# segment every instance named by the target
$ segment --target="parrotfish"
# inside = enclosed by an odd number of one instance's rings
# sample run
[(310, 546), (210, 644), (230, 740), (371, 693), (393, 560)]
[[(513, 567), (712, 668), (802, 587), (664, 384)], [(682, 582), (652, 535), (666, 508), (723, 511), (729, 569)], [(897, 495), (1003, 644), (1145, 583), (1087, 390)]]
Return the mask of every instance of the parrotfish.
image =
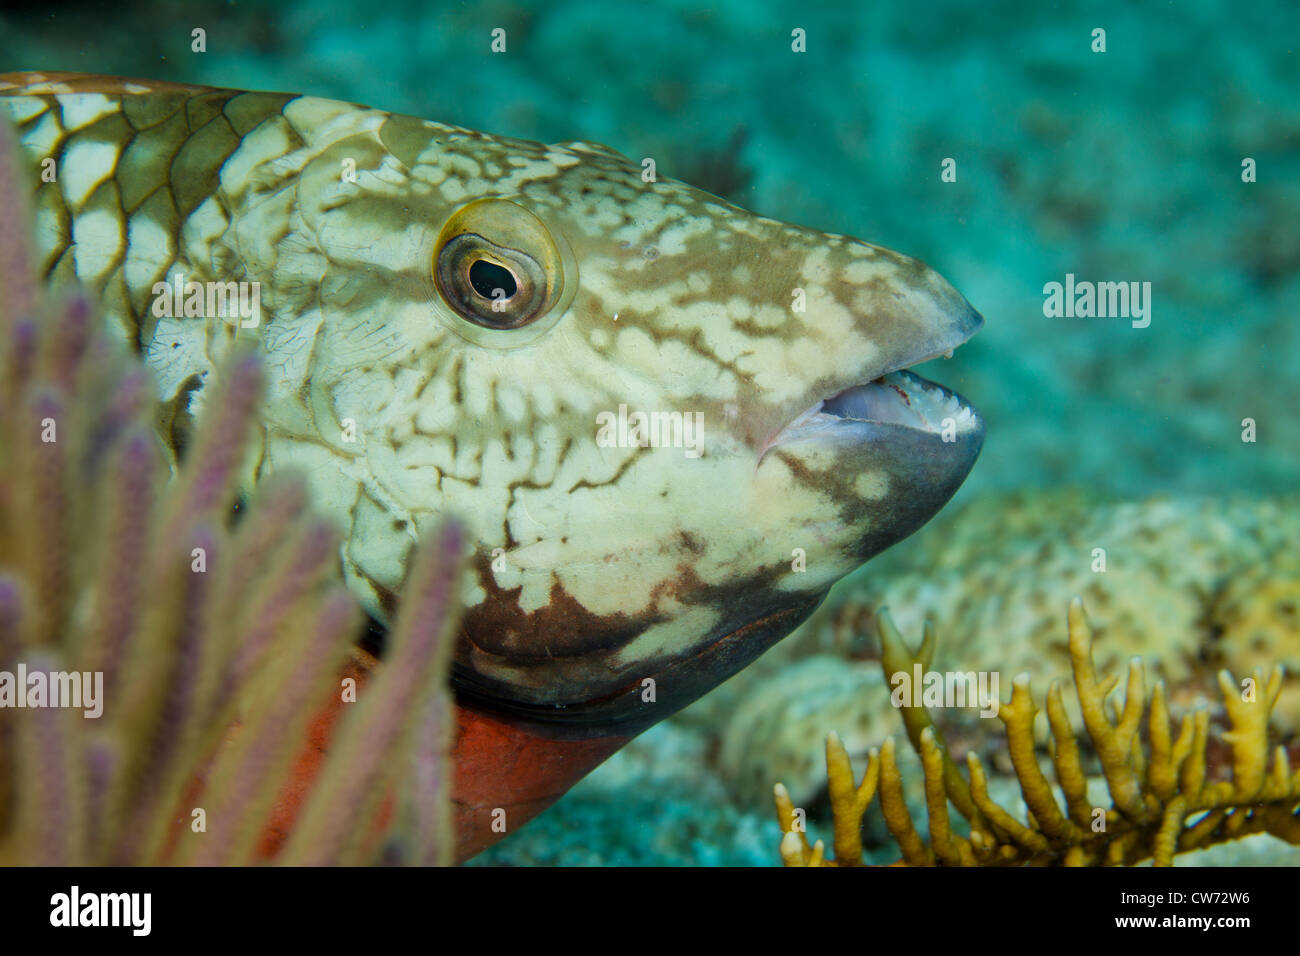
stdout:
[(100, 299), (114, 335), (146, 361), (158, 386), (160, 440), (177, 458), (224, 357), (245, 341), (262, 353), (269, 380), (249, 482), (285, 468), (306, 473), (315, 507), (346, 529), (339, 561), (348, 584), (379, 625), (392, 617), (416, 537), (441, 514), (460, 517), (472, 547), (461, 591), (465, 613), (450, 677), (459, 709), (453, 762), (458, 858), (466, 858), (535, 815), (624, 743), (734, 674), (805, 620), (837, 580), (918, 528), (947, 502), (971, 470), (983, 442), (984, 422), (962, 397), (906, 369), (964, 344), (983, 324), (973, 306), (924, 263), (873, 244), (760, 217), (606, 147), (578, 141), (546, 146), (322, 98), (60, 73), (0, 75), (0, 112), (16, 125), (30, 171), (39, 251), (50, 283), (79, 282)]

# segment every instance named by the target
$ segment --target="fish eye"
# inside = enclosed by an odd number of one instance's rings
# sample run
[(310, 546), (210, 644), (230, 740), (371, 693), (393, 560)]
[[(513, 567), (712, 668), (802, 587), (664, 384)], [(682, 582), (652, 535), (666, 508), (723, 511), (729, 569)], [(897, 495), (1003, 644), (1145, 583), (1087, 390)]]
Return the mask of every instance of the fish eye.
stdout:
[(442, 300), (462, 318), (476, 326), (494, 331), (509, 331), (533, 324), (553, 310), (564, 288), (564, 266), (557, 246), (547, 227), (532, 213), (512, 201), (497, 199), (479, 199), (454, 212), (439, 234), (434, 254), (433, 277)]
[(503, 299), (508, 301), (517, 294), (519, 285), (513, 272), (508, 268), (486, 259), (476, 259), (471, 265), (468, 273), (471, 286), (480, 296), (493, 300)]

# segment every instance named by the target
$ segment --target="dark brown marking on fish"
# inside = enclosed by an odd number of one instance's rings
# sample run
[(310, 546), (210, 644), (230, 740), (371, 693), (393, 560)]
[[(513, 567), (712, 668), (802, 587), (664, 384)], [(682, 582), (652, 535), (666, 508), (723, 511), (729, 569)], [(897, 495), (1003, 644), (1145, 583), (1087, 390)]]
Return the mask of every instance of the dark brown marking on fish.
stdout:
[(521, 587), (505, 589), (498, 586), (492, 573), (490, 555), (479, 551), (471, 561), (480, 584), (489, 595), (482, 603), (468, 610), (462, 624), (462, 644), (457, 650), (457, 659), (467, 659), (471, 647), (493, 656), (507, 658), (514, 664), (538, 664), (565, 657), (582, 657), (597, 652), (613, 651), (623, 647), (653, 625), (668, 618), (652, 610), (635, 616), (620, 612), (608, 615), (593, 614), (567, 592), (557, 578), (553, 578), (548, 603), (529, 613), (520, 606)]

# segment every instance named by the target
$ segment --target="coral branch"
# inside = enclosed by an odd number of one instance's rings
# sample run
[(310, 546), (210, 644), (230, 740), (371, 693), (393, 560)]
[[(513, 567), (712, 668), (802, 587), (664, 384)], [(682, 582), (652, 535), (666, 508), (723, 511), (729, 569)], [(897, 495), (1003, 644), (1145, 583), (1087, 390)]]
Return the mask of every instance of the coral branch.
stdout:
[[(1219, 675), (1220, 690), (1232, 729), (1222, 736), (1231, 751), (1229, 779), (1207, 783), (1209, 713), (1203, 707), (1183, 718), (1174, 739), (1163, 685), (1158, 681), (1148, 698), (1142, 662), (1130, 660), (1122, 705), (1114, 718), (1107, 710), (1107, 696), (1118, 686), (1113, 677), (1099, 679), (1092, 663), (1092, 632), (1080, 600), (1069, 606), (1068, 628), (1071, 663), (1086, 735), (1111, 799), (1108, 809), (1090, 805), (1081, 747), (1066, 712), (1059, 682), (1046, 695), (1052, 764), (1065, 807), (1041, 768), (1032, 730), (1036, 711), (1027, 674), (1014, 679), (1011, 700), (1000, 707), (1013, 769), (1029, 812), (1023, 822), (991, 799), (986, 771), (975, 753), (967, 754), (968, 780), (959, 775), (927, 710), (915, 702), (903, 704), (902, 719), (922, 763), (930, 842), (921, 839), (907, 805), (892, 738), (871, 754), (862, 784), (853, 788), (851, 761), (834, 732), (827, 739), (828, 784), (835, 830), (835, 858), (827, 859), (793, 823), (802, 818), (780, 783), (774, 788), (783, 835), (780, 851), (786, 865), (861, 865), (861, 823), (876, 793), (885, 823), (908, 865), (1129, 865), (1149, 859), (1156, 865), (1171, 865), (1174, 855), (1260, 832), (1300, 845), (1300, 772), (1292, 772), (1284, 748), (1268, 753), (1268, 722), (1283, 686), (1282, 668), (1256, 672), (1239, 686), (1226, 671)], [(934, 654), (933, 636), (928, 629), (920, 650), (910, 652), (884, 608), (877, 614), (885, 675), (928, 666)], [(949, 817), (950, 803), (969, 824), (969, 837), (958, 834)], [(1139, 733), (1146, 713), (1146, 743)]]

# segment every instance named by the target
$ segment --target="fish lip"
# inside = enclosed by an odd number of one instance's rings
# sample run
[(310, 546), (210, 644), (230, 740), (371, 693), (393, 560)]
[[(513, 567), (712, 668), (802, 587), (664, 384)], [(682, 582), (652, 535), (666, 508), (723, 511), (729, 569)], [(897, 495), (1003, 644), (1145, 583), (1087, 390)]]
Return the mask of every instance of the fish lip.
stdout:
[[(632, 737), (683, 708), (734, 675), (804, 622), (826, 598), (828, 588), (779, 594), (760, 606), (747, 605), (718, 625), (707, 639), (684, 654), (664, 659), (646, 673), (638, 673), (629, 685), (588, 699), (557, 703), (541, 703), (506, 698), (457, 664), (453, 664), (451, 681), (458, 705), (486, 710), (512, 723), (556, 739), (587, 739), (604, 736)], [(660, 688), (655, 705), (647, 708), (641, 700), (642, 680), (651, 675)]]
[(968, 412), (971, 419), (957, 422), (959, 432), (975, 431), (983, 435), (984, 423), (976, 408), (958, 393), (911, 371), (912, 367), (952, 353), (976, 334), (983, 327), (983, 317), (971, 308), (967, 322), (953, 326), (953, 335), (935, 351), (918, 353), (899, 362), (880, 366), (876, 369), (867, 368), (860, 377), (837, 388), (802, 411), (774, 433), (758, 449), (758, 465), (771, 449), (797, 436), (806, 435), (819, 428), (833, 428), (838, 424), (870, 422), (883, 426), (893, 426), (925, 432), (935, 432), (933, 428), (911, 426), (899, 421), (876, 422), (872, 419), (860, 419), (824, 413), (822, 409), (827, 403), (852, 391), (872, 385), (895, 384), (883, 381), (890, 375), (905, 375), (915, 387), (927, 392), (938, 390), (941, 398), (958, 403), (959, 414)]

